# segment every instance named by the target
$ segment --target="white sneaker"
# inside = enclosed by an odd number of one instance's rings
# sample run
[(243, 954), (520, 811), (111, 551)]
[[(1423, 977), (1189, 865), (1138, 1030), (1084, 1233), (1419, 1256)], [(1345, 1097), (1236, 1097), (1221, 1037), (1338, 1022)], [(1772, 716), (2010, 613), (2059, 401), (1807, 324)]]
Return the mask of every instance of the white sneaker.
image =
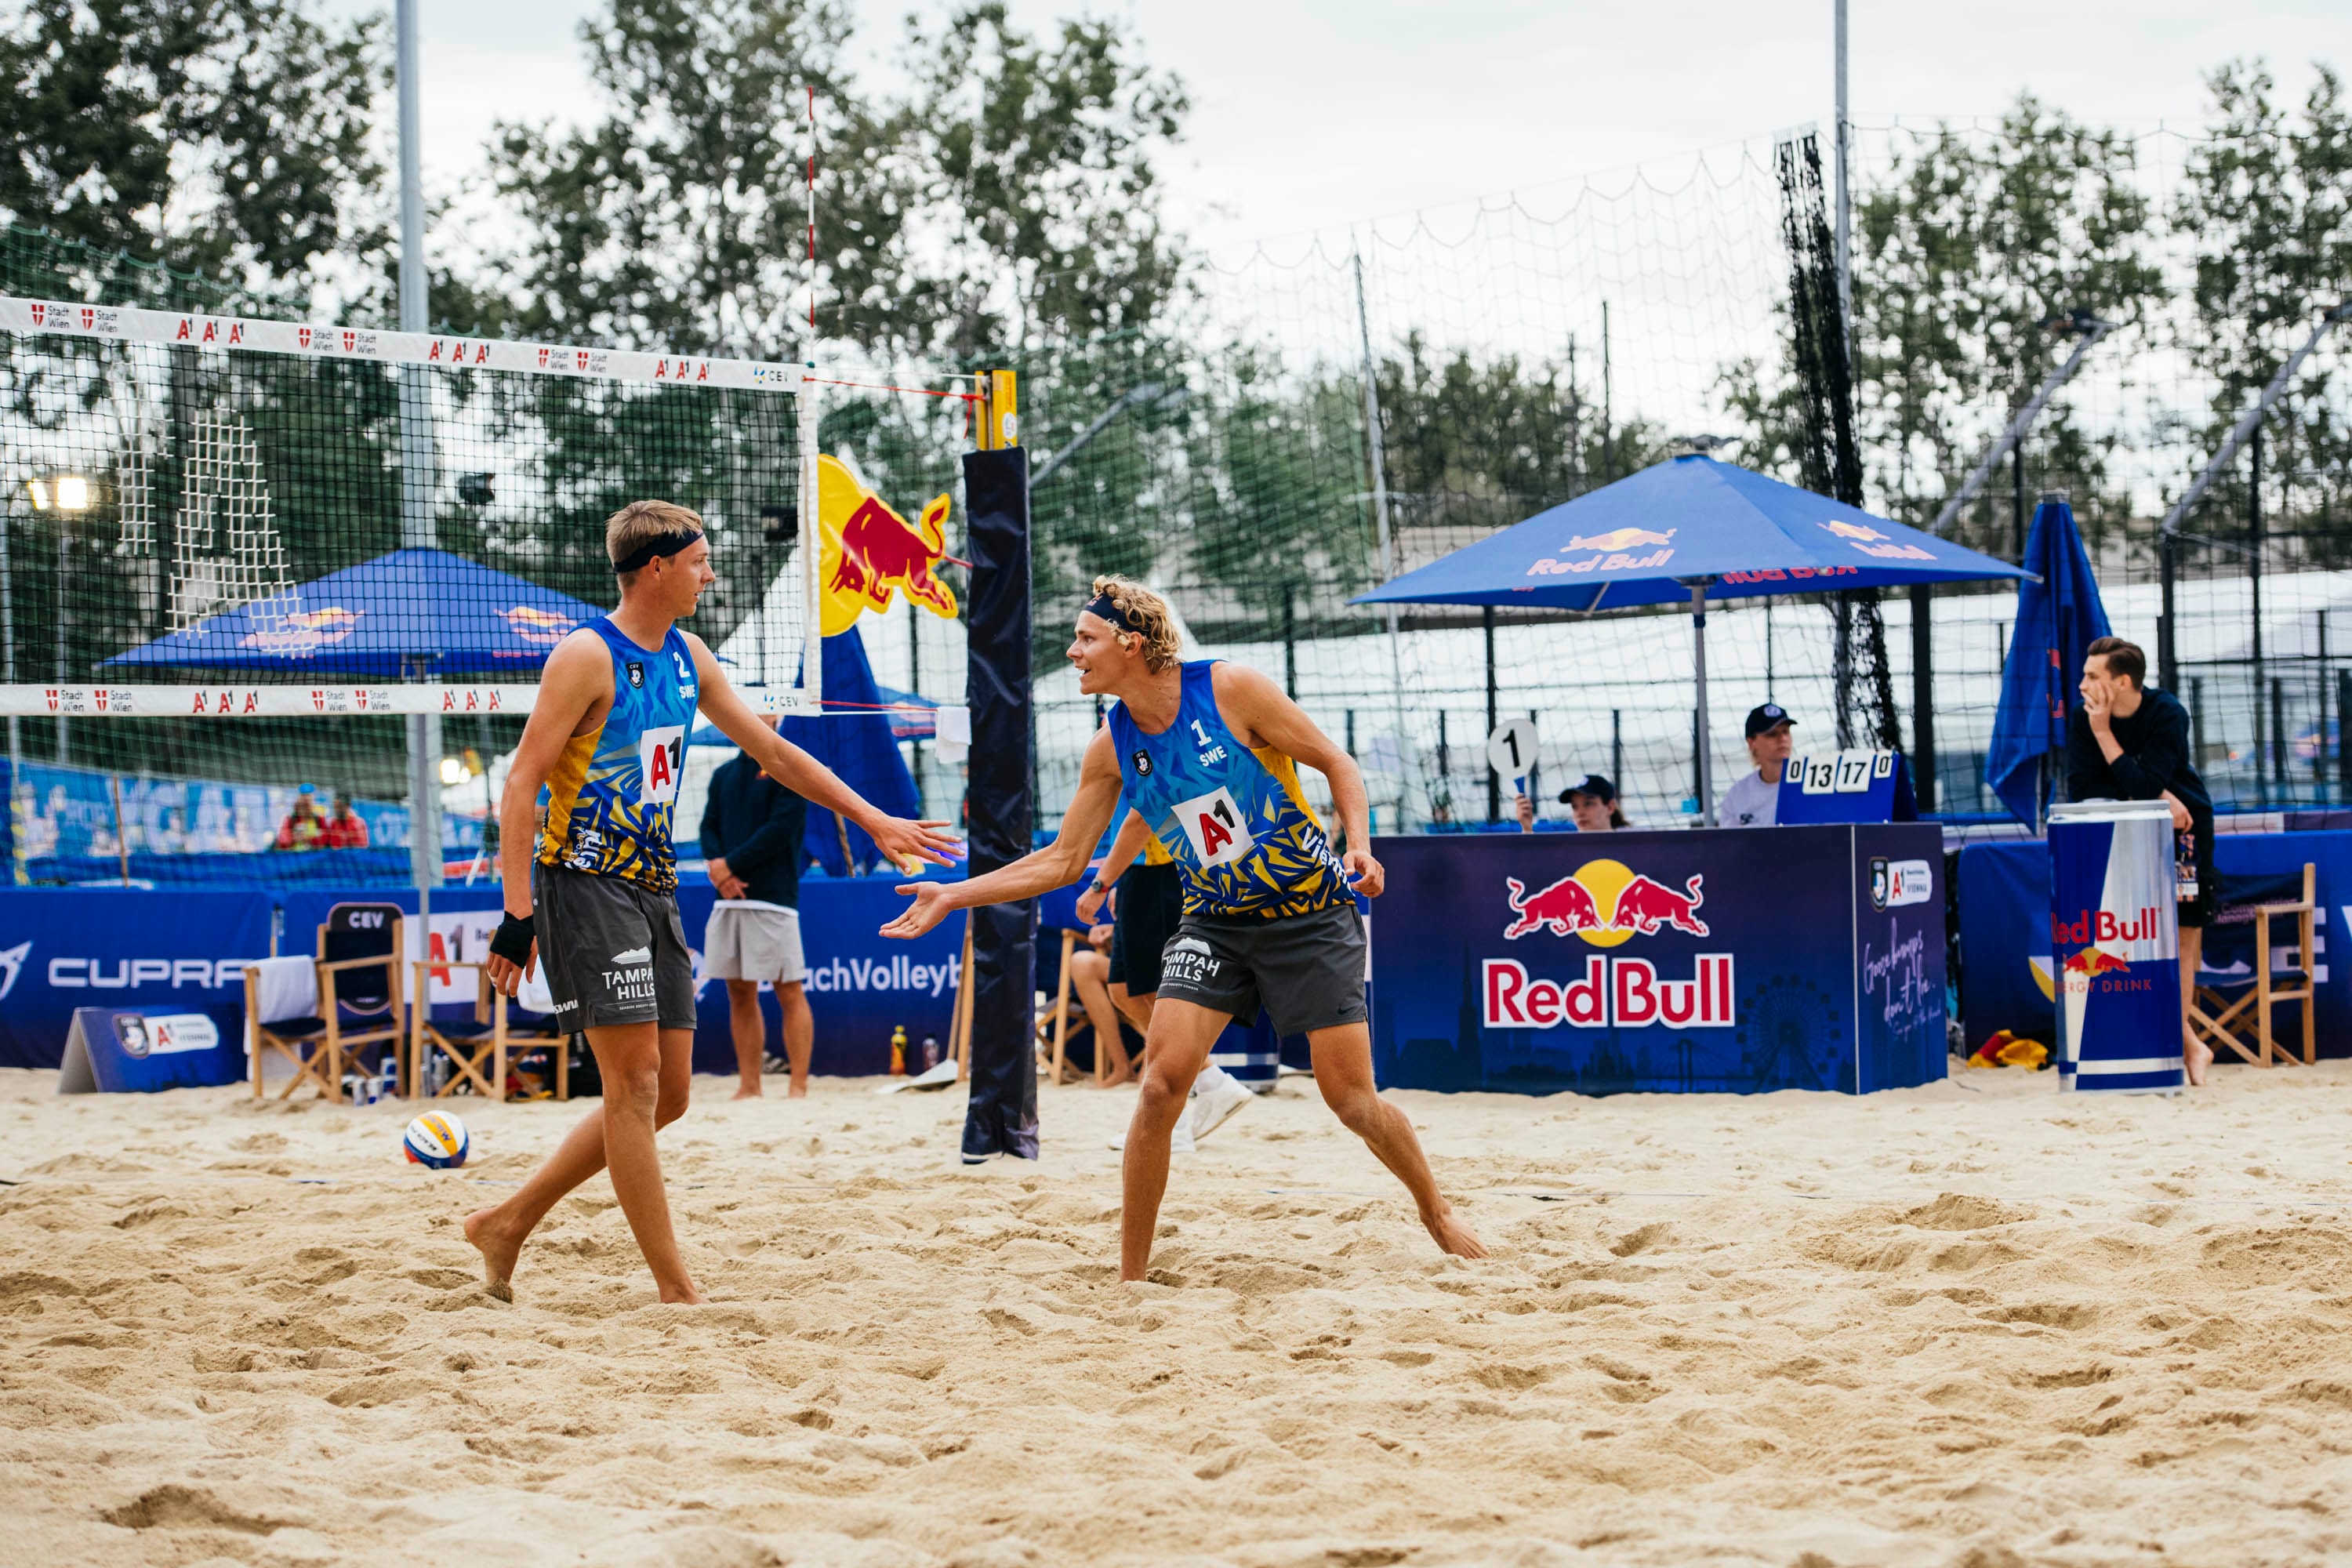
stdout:
[(1204, 1137), (1255, 1097), (1248, 1087), (1228, 1075), (1220, 1082), (1201, 1091), (1193, 1098), (1186, 1119), (1193, 1140)]
[[(1192, 1125), (1197, 1108), (1197, 1101), (1189, 1105), (1171, 1131), (1171, 1156), (1177, 1154), (1189, 1154), (1196, 1152), (1195, 1135)], [(1109, 1147), (1115, 1151), (1124, 1152), (1126, 1134), (1122, 1131), (1109, 1141)]]

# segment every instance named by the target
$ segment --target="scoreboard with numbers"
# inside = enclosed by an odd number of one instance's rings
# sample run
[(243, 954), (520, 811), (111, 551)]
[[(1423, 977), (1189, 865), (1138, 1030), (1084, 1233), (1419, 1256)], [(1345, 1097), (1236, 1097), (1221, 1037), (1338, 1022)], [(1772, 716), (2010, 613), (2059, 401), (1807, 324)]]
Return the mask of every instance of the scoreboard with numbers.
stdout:
[(1918, 814), (1906, 759), (1894, 751), (1849, 750), (1832, 752), (1793, 756), (1786, 763), (1776, 806), (1776, 821), (1780, 826), (1916, 821)]

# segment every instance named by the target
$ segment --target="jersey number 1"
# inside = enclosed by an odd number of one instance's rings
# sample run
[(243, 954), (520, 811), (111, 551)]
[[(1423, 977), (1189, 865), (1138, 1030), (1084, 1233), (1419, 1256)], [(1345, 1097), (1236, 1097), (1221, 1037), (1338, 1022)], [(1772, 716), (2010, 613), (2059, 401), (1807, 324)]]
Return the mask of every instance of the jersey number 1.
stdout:
[(1254, 837), (1229, 790), (1223, 788), (1178, 804), (1176, 814), (1200, 867), (1203, 868), (1233, 863), (1244, 858), (1255, 847)]

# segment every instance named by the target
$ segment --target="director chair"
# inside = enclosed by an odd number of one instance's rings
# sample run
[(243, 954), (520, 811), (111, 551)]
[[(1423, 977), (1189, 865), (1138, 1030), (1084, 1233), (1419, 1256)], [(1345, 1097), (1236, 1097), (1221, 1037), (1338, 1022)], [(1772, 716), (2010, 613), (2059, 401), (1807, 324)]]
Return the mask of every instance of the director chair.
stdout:
[(285, 1100), (306, 1082), (315, 1083), (322, 1098), (341, 1100), (343, 1072), (372, 1047), (383, 1047), (379, 1058), (398, 1075), (405, 1016), (398, 982), (403, 952), (403, 911), (394, 904), (341, 903), (332, 906), (317, 931), (317, 958), (290, 962), (308, 964), (313, 979), (316, 1012), (287, 1017), (293, 973), (286, 961), (273, 960), (247, 968), (247, 1013), (255, 1031), (251, 1063), (255, 1098), (262, 1097), (266, 1058), (273, 1053), (291, 1062), (297, 1070), (277, 1097)]
[[(2306, 862), (2302, 869), (2301, 898), (2226, 908), (2208, 931), (2206, 959), (2210, 962), (2214, 930), (2225, 925), (2253, 925), (2251, 973), (2242, 977), (2231, 973), (2200, 977), (2188, 1015), (2192, 1031), (2217, 1052), (2225, 1048), (2257, 1067), (2315, 1063), (2315, 864)], [(2302, 1003), (2302, 1056), (2280, 1047), (2273, 1034), (2273, 1006), (2286, 1002)], [(2272, 921), (2293, 919), (2293, 938), (2273, 955)], [(2277, 966), (2278, 956), (2290, 959), (2285, 967)], [(2231, 1002), (2227, 993), (2241, 993)]]

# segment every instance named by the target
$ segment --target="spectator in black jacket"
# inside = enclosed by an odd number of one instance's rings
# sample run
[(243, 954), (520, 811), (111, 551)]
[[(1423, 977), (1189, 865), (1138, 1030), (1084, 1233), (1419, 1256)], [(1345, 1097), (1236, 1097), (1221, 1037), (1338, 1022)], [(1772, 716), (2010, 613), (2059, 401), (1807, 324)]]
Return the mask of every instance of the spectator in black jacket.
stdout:
[(2213, 867), (2214, 816), (2210, 798), (2193, 763), (2190, 718), (2179, 700), (2162, 689), (2145, 688), (2146, 658), (2140, 647), (2124, 639), (2108, 636), (2088, 645), (2080, 689), (2084, 704), (2068, 720), (2068, 792), (2071, 798), (2161, 801), (2168, 806), (2176, 837), (2175, 855), (2183, 1017), (2183, 1057), (2189, 1083), (2203, 1087), (2213, 1052), (2189, 1031), (2186, 1016), (2201, 956), (2201, 934), (2214, 910), (2218, 887)]
[(807, 802), (762, 773), (755, 761), (740, 752), (713, 773), (699, 835), (711, 881), (719, 894), (705, 932), (706, 973), (725, 980), (740, 1080), (735, 1099), (761, 1097), (767, 1040), (758, 993), (761, 983), (772, 984), (779, 1002), (792, 1098), (805, 1096), (814, 1036), (814, 1020), (804, 993), (805, 963), (796, 906)]

